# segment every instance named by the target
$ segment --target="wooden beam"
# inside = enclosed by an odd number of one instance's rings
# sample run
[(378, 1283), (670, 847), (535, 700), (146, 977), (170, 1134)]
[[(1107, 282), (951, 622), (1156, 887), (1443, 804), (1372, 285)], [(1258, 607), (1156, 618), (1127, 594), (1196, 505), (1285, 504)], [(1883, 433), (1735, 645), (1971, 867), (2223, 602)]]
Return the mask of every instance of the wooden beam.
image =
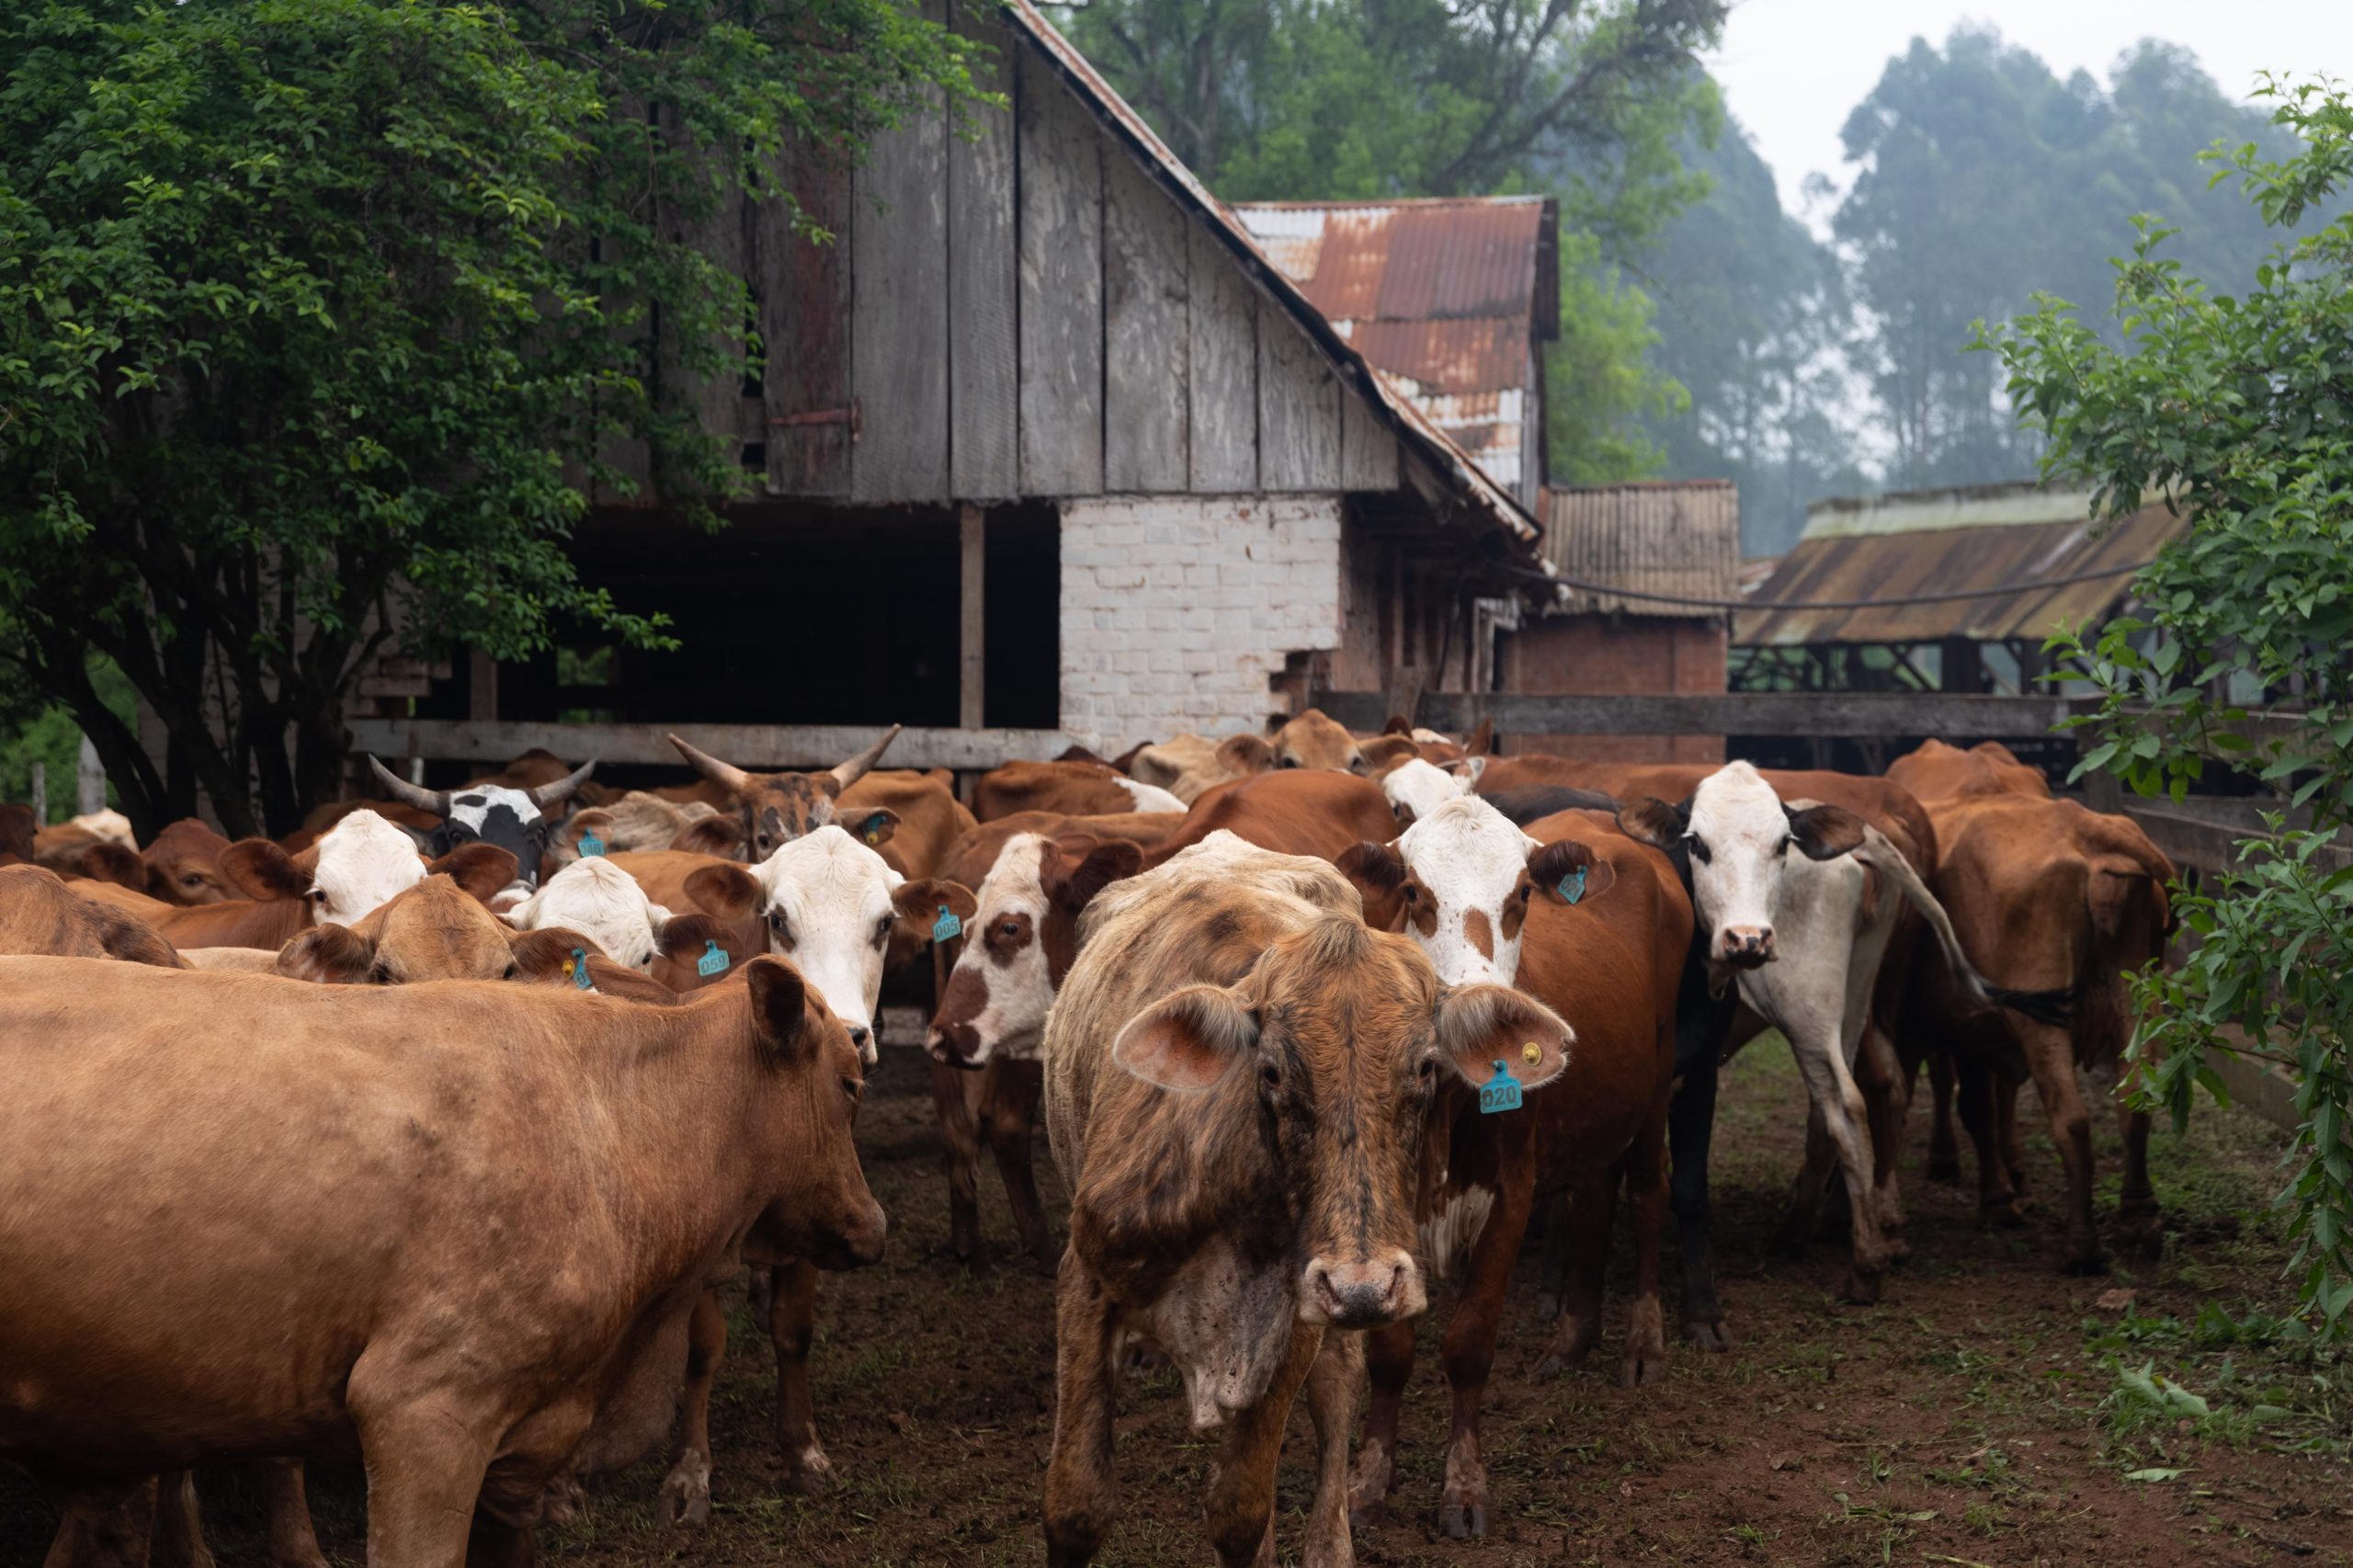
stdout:
[[(2042, 736), (2076, 710), (2064, 699), (1903, 692), (1757, 692), (1714, 694), (1548, 695), (1429, 692), (1421, 699), (1419, 722), (1449, 733), (1466, 733), (1490, 716), (1500, 732), (1573, 734), (1780, 734), (1818, 737), (1888, 737), (1929, 735), (1972, 739)], [(1389, 696), (1379, 692), (1322, 692), (1314, 704), (1351, 729), (1376, 730), (1387, 716)]]
[(498, 717), (498, 664), (486, 651), (477, 648), (470, 652), (469, 704), (469, 718), (477, 722), (494, 722)]
[(962, 505), (960, 512), (961, 560), (960, 724), (966, 731), (980, 731), (984, 725), (985, 522), (981, 507), (969, 502)]
[[(699, 748), (738, 766), (754, 768), (831, 767), (871, 744), (878, 733), (874, 726), (785, 726), (725, 724), (580, 723), (365, 719), (351, 722), (352, 748), (382, 756), (501, 763), (537, 746), (571, 760), (686, 767), (665, 737), (673, 730)], [(1016, 760), (1051, 757), (1075, 742), (1059, 730), (905, 729), (886, 754), (881, 766), (892, 768), (988, 769)]]

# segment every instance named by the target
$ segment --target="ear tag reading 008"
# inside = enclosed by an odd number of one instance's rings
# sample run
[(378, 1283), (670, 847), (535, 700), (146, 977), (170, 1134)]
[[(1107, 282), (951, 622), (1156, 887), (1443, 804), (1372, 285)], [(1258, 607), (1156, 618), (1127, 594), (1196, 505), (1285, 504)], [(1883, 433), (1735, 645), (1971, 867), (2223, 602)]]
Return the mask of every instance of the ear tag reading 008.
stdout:
[(1579, 867), (1563, 877), (1557, 885), (1556, 891), (1564, 902), (1573, 904), (1578, 903), (1584, 895), (1586, 884), (1587, 868)]
[(940, 905), (938, 916), (931, 932), (933, 942), (943, 942), (954, 939), (961, 936), (962, 928), (961, 922), (947, 905)]
[(730, 960), (727, 953), (721, 949), (715, 938), (707, 938), (706, 951), (696, 960), (699, 975), (707, 978), (724, 972), (729, 967)]
[(585, 991), (593, 988), (593, 980), (587, 967), (584, 949), (575, 949), (567, 965), (567, 971), (571, 975), (576, 989)]
[(599, 858), (607, 854), (604, 841), (593, 834), (582, 835), (577, 844), (578, 854), (583, 858)]
[(1523, 1103), (1522, 1085), (1511, 1074), (1508, 1064), (1501, 1058), (1494, 1061), (1495, 1075), (1480, 1090), (1480, 1108), (1483, 1114), (1495, 1114), (1519, 1109)]

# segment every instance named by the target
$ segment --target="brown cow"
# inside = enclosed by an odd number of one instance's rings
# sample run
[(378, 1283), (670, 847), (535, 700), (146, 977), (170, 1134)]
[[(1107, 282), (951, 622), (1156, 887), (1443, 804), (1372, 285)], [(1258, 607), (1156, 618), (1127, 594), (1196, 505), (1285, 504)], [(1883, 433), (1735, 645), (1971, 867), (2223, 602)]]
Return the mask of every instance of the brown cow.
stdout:
[(176, 904), (188, 906), (222, 902), (238, 895), (221, 869), (221, 857), (231, 842), (207, 824), (191, 817), (168, 824), (142, 851), (144, 873), (144, 890), (153, 897)]
[[(926, 1040), (934, 1061), (932, 1083), (949, 1188), (953, 1251), (977, 1272), (989, 1265), (979, 1222), (975, 1167), (983, 1138), (995, 1154), (1021, 1241), (1044, 1273), (1053, 1268), (1051, 1233), (1036, 1191), (1031, 1138), (1043, 1079), (1039, 1057), (1046, 1015), (1075, 954), (1077, 918), (1097, 892), (1138, 869), (1142, 855), (1135, 843), (1090, 833), (1087, 824), (1136, 820), (1145, 812), (1096, 819), (1027, 813), (984, 825), (961, 842), (949, 859), (951, 881), (977, 887), (975, 914), (961, 935), (933, 945), (938, 1004)], [(1011, 823), (1038, 824), (1028, 831), (999, 833)]]
[[(1978, 1152), (1981, 1212), (1994, 1224), (2020, 1224), (2014, 1099), (2021, 1080), (2032, 1076), (2064, 1165), (2067, 1194), (2063, 1265), (2071, 1274), (2106, 1271), (2093, 1205), (2094, 1158), (2088, 1117), (2076, 1085), (2076, 1069), (2115, 1069), (2134, 1019), (2125, 976), (2161, 960), (2172, 926), (2167, 889), (2176, 869), (2129, 817), (2090, 812), (2077, 802), (2013, 794), (1974, 794), (1930, 802), (1943, 858), (1933, 885), (1977, 967), (2007, 986), (2066, 990), (2075, 997), (2072, 1020), (2040, 1020), (1971, 1006), (1938, 974), (1919, 991), (1905, 1019), (1906, 1085), (1922, 1048), (1949, 1051), (1958, 1075), (1961, 1115)], [(2143, 1245), (2155, 1240), (2158, 1212), (2147, 1174), (2148, 1114), (2127, 1106), (2120, 1085), (2118, 1106), (2125, 1161), (2119, 1210), (2130, 1236)]]
[(1023, 812), (1048, 812), (1069, 815), (1100, 815), (1125, 812), (1183, 812), (1187, 804), (1165, 789), (1139, 782), (1102, 763), (1083, 761), (1014, 762), (982, 775), (972, 789), (972, 814), (983, 824)]
[(37, 852), (36, 836), (40, 824), (29, 806), (13, 802), (0, 802), (0, 866), (35, 863)]
[(868, 778), (870, 770), (903, 726), (893, 725), (866, 751), (828, 771), (755, 773), (723, 763), (671, 734), (670, 743), (708, 779), (729, 791), (741, 834), (740, 858), (756, 864), (780, 846), (831, 823), (883, 853), (885, 860), (904, 876), (928, 876), (952, 842), (977, 824), (954, 796), (943, 773), (899, 772)]
[(1197, 801), (1178, 830), (1146, 855), (1146, 865), (1158, 864), (1220, 830), (1231, 832), (1246, 842), (1285, 854), (1312, 856), (1332, 862), (1359, 841), (1384, 841), (1395, 835), (1394, 814), (1380, 786), (1370, 779), (1321, 770), (1275, 772), (1241, 779), (1212, 790)]
[(2028, 766), (1999, 742), (1986, 740), (1964, 751), (1931, 737), (1913, 752), (1889, 765), (1886, 775), (1890, 783), (1902, 787), (1925, 804), (1972, 796), (2006, 794), (2048, 799), (2052, 795), (2042, 770)]
[[(1518, 1109), (1485, 1115), (1479, 1096), (1451, 1078), (1432, 1105), (1417, 1210), (1425, 1256), (1435, 1273), (1461, 1264), (1465, 1281), (1443, 1346), (1454, 1415), (1439, 1521), (1451, 1538), (1484, 1535), (1490, 1501), (1477, 1425), (1512, 1271), (1537, 1198), (1570, 1195), (1569, 1221), (1548, 1235), (1548, 1274), (1556, 1253), (1572, 1264), (1561, 1326), (1540, 1373), (1582, 1361), (1598, 1337), (1602, 1290), (1620, 1180), (1627, 1187), (1637, 1251), (1636, 1289), (1620, 1381), (1630, 1386), (1664, 1377), (1666, 1355), (1658, 1268), (1666, 1208), (1665, 1131), (1675, 1052), (1676, 993), (1693, 927), (1690, 902), (1667, 858), (1624, 836), (1608, 816), (1570, 811), (1523, 832), (1482, 800), (1456, 799), (1418, 821), (1392, 845), (1361, 844), (1341, 862), (1364, 896), (1369, 924), (1412, 936), (1445, 984), (1510, 983), (1554, 1008), (1575, 1033), (1572, 1070)], [(1351, 1476), (1351, 1510), (1360, 1518), (1380, 1506), (1393, 1481), (1400, 1407), (1415, 1358), (1415, 1328), (1401, 1323), (1370, 1335), (1371, 1392), (1364, 1441)]]
[[(861, 1074), (845, 1033), (787, 962), (757, 959), (733, 984), (670, 1009), (488, 983), (354, 989), (17, 957), (0, 968), (0, 1455), (99, 1506), (131, 1476), (222, 1458), (360, 1454), (369, 1475), (368, 1560), (380, 1568), (422, 1568), (466, 1560), (529, 1561), (530, 1519), (601, 1414), (676, 1353), (701, 1287), (756, 1223), (777, 1229), (809, 1256), (848, 1266), (878, 1256), (885, 1221), (858, 1169), (851, 1134)], [(268, 1276), (271, 1310), (254, 1311), (253, 1280)], [(71, 1129), (77, 1158), (52, 1157), (61, 1129)], [(169, 1202), (122, 1201), (124, 1192), (172, 1195)]]
[(54, 871), (32, 865), (0, 866), (0, 954), (115, 959), (176, 970), (188, 967), (172, 945), (133, 912), (81, 896), (81, 883), (70, 888)]
[(110, 833), (99, 831), (85, 820), (77, 820), (40, 827), (35, 835), (35, 862), (65, 877), (109, 882), (131, 889), (145, 888), (144, 869), (136, 849)]
[(1357, 1345), (1345, 1332), (1411, 1319), (1427, 1302), (1414, 1246), (1413, 1203), (1427, 1106), (1444, 1075), (1483, 1084), (1506, 1051), (1531, 1087), (1554, 1078), (1569, 1049), (1568, 1028), (1541, 1005), (1500, 985), (1445, 989), (1412, 942), (1365, 927), (1354, 887), (1324, 863), (1267, 853), (1222, 835), (1098, 896), (1082, 923), (1082, 947), (1047, 1025), (1048, 1130), (1072, 1199), (1071, 1238), (1057, 1281), (1057, 1419), (1043, 1501), (1050, 1563), (1081, 1565), (1095, 1555), (1117, 1509), (1111, 1433), (1119, 1344), (1131, 1334), (1158, 1345), (1181, 1374), (1193, 1431), (1222, 1433), (1206, 1506), (1209, 1537), (1224, 1564), (1271, 1562), (1275, 1467), (1292, 1402), (1304, 1383), (1322, 1449), (1304, 1562), (1336, 1565), (1351, 1559), (1345, 1483)]
[(1334, 769), (1361, 773), (1370, 769), (1360, 740), (1318, 710), (1311, 709), (1290, 719), (1266, 736), (1245, 733), (1213, 743), (1197, 735), (1180, 735), (1131, 754), (1129, 771), (1141, 781), (1165, 789), (1189, 805), (1216, 785), (1259, 773), (1279, 769)]

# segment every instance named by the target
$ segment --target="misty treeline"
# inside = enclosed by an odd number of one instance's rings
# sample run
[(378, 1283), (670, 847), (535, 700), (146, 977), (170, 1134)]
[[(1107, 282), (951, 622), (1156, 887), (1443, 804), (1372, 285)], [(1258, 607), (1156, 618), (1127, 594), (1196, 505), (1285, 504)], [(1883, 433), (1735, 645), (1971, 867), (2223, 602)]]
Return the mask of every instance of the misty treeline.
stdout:
[(1896, 56), (1844, 125), (1845, 164), (1831, 182), (1769, 168), (1721, 104), (1699, 61), (1724, 19), (1722, 0), (1090, 0), (1057, 13), (1087, 53), (1218, 193), (1228, 199), (1346, 199), (1544, 190), (1563, 198), (1563, 337), (1549, 355), (1550, 460), (1554, 483), (1728, 475), (1741, 486), (1745, 551), (1776, 554), (1796, 539), (1809, 501), (1842, 493), (2029, 478), (2040, 453), (2014, 418), (1995, 357), (1967, 352), (1973, 321), (2007, 319), (2049, 292), (2102, 317), (2137, 212), (2183, 228), (2172, 252), (2197, 278), (2244, 278), (2270, 242), (2257, 215), (2230, 190), (2212, 190), (2198, 154), (2219, 141), (2281, 151), (2267, 114), (2237, 100), (2254, 83), (2217, 84), (2186, 49), (2122, 37), (2105, 81), (2080, 71), (2065, 78), (1990, 30), (1968, 27)]

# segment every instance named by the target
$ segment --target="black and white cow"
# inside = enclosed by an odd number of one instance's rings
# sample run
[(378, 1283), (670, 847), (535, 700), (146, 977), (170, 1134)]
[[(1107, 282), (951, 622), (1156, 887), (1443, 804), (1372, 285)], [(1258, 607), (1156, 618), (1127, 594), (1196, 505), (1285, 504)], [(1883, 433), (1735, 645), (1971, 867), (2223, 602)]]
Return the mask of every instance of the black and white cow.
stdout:
[(392, 799), (438, 817), (439, 824), (423, 836), (426, 853), (437, 858), (467, 843), (483, 842), (506, 850), (517, 858), (517, 881), (493, 901), (494, 907), (525, 898), (537, 889), (553, 821), (549, 812), (569, 799), (589, 778), (597, 765), (594, 758), (560, 780), (527, 790), (491, 784), (472, 784), (457, 790), (428, 790), (402, 778), (372, 756), (369, 761), (378, 781)]

